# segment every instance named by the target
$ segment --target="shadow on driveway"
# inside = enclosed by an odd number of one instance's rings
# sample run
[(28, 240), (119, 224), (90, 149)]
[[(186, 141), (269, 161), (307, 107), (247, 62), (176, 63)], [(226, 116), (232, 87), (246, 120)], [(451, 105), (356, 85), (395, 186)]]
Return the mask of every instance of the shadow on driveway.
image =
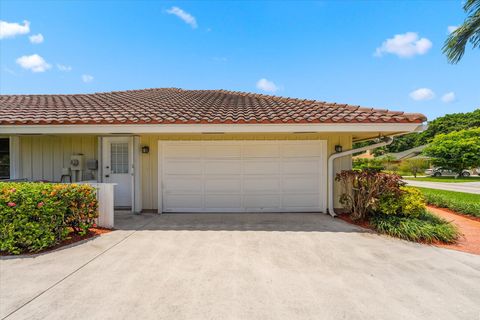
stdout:
[(149, 230), (178, 231), (182, 230), (201, 231), (261, 231), (284, 232), (351, 232), (362, 233), (371, 231), (347, 223), (343, 221), (322, 213), (166, 213), (162, 214), (148, 213), (137, 215), (124, 211), (117, 211), (115, 214), (115, 228), (118, 230)]

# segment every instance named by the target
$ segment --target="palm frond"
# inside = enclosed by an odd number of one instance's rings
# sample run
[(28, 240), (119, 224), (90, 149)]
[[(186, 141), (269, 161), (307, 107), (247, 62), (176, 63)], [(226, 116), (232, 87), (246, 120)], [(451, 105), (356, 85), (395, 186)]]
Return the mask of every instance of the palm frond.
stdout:
[(471, 43), (472, 47), (476, 48), (480, 46), (480, 0), (467, 0), (464, 6), (464, 10), (468, 13), (468, 15), (464, 22), (459, 28), (452, 32), (446, 40), (442, 49), (450, 63), (458, 63), (464, 55), (467, 43)]

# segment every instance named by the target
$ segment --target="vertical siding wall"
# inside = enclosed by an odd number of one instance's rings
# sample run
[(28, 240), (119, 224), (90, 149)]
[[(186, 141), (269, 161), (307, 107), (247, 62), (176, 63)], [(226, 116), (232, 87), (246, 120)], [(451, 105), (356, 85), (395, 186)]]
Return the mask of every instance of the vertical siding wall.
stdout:
[[(309, 133), (307, 134), (222, 134), (218, 135), (210, 134), (205, 135), (195, 134), (173, 135), (175, 134), (153, 135), (147, 135), (141, 136), (141, 146), (149, 145), (150, 151), (148, 154), (141, 154), (142, 176), (142, 197), (143, 209), (158, 209), (158, 201), (157, 197), (158, 191), (158, 141), (161, 140), (327, 140), (329, 155), (335, 152), (334, 147), (338, 144), (342, 146), (344, 150), (350, 149), (352, 145), (352, 134), (325, 134)], [(351, 169), (351, 156), (337, 159), (335, 163), (336, 172), (347, 169)], [(335, 188), (336, 195), (339, 194), (340, 187), (336, 183)], [(335, 207), (341, 207), (337, 199)]]
[(97, 154), (97, 136), (20, 136), (20, 153), (21, 177), (31, 180), (38, 180), (59, 181), (61, 177), (62, 168), (68, 168), (70, 165), (70, 156), (73, 154), (84, 154), (85, 160), (90, 159), (98, 159)]

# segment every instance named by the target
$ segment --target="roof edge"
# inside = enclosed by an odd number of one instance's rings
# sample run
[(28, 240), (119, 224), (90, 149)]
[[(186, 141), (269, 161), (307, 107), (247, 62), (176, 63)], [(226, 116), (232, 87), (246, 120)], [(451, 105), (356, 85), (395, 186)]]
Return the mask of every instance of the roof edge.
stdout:
[(78, 125), (5, 125), (0, 126), (0, 135), (39, 134), (123, 134), (127, 135), (144, 134), (179, 133), (264, 133), (290, 133), (313, 132), (321, 133), (360, 132), (381, 132), (385, 133), (392, 132), (412, 132), (417, 131), (424, 125), (421, 123), (303, 123), (281, 124), (264, 123), (260, 124), (249, 124), (244, 124), (146, 124), (119, 124), (97, 125), (86, 124)]

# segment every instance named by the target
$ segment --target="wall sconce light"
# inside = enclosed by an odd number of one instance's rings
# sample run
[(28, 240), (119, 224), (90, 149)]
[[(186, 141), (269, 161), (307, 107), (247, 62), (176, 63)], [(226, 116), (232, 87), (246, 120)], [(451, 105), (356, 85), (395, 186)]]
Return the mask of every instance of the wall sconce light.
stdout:
[(140, 149), (142, 149), (142, 153), (144, 154), (148, 154), (149, 152), (149, 146), (144, 146)]
[(338, 153), (342, 152), (343, 149), (341, 145), (335, 145), (335, 151)]

